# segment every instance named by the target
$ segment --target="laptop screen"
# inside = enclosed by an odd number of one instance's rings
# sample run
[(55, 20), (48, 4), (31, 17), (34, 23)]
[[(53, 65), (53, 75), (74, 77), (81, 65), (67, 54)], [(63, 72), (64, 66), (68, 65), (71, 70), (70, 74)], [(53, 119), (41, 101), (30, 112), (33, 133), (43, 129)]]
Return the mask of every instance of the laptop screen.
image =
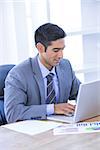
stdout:
[(100, 80), (96, 81), (90, 82), (89, 83), (85, 83), (81, 84), (79, 90), (77, 98), (77, 103), (75, 111), (75, 117), (74, 115), (75, 122), (77, 122), (81, 120), (87, 119), (95, 116), (100, 115)]

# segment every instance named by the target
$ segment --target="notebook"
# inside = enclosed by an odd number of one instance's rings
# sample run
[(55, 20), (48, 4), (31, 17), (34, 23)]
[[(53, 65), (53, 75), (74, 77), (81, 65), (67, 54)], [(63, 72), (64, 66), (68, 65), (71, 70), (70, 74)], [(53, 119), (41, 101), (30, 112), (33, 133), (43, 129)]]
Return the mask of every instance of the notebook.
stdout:
[(87, 82), (89, 83), (84, 83), (80, 84), (79, 91), (78, 93), (76, 106), (75, 111), (73, 116), (59, 115), (51, 115), (47, 117), (48, 120), (61, 121), (61, 122), (74, 123), (87, 119), (100, 115), (100, 80), (96, 80), (98, 81)]

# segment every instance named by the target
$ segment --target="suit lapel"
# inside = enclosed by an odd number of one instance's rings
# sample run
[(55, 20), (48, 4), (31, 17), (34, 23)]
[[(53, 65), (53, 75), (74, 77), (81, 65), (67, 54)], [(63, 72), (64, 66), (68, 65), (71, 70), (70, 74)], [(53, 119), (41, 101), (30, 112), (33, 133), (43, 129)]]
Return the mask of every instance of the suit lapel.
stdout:
[[(41, 100), (41, 104), (45, 104), (45, 90), (44, 83), (41, 71), (39, 67), (38, 60), (37, 59), (37, 55), (36, 57), (32, 59), (31, 57), (30, 63), (31, 61), (32, 70), (34, 74), (34, 76), (37, 82), (40, 92)], [(61, 67), (60, 66), (56, 66), (56, 71), (58, 79), (59, 93), (59, 101), (57, 102), (63, 102), (65, 93), (64, 93), (66, 89), (67, 83), (65, 84), (66, 81), (64, 80), (66, 79), (68, 83), (68, 81), (66, 76), (68, 75), (65, 74), (65, 70), (61, 69)]]
[(41, 71), (39, 67), (38, 61), (37, 60), (37, 56), (33, 59), (31, 59), (32, 68), (33, 74), (34, 72), (34, 76), (37, 82), (40, 92), (41, 100), (41, 104), (45, 104), (45, 90), (44, 83)]
[[(64, 70), (62, 70), (58, 65), (56, 68), (56, 71), (58, 79), (59, 93), (59, 102), (63, 102), (64, 94), (65, 89), (64, 91), (65, 88), (65, 84), (66, 86), (65, 82), (67, 82), (63, 79), (65, 79), (64, 74), (65, 74)], [(67, 91), (66, 90), (66, 92), (67, 92)]]

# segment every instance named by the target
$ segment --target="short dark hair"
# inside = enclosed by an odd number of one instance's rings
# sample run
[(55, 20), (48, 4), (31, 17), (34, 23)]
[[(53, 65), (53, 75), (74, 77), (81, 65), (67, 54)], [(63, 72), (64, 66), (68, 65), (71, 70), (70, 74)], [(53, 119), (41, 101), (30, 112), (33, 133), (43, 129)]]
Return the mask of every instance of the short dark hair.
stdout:
[(45, 50), (51, 43), (51, 42), (62, 38), (66, 37), (66, 34), (62, 28), (57, 25), (51, 23), (47, 23), (42, 25), (35, 31), (34, 39), (35, 37), (35, 45), (39, 42), (43, 44), (45, 46)]

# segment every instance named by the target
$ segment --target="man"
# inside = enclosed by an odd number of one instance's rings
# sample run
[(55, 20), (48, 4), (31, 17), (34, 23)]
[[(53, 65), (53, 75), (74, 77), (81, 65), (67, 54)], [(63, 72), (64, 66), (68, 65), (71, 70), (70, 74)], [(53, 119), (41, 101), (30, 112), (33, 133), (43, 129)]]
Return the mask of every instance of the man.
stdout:
[[(68, 100), (76, 99), (80, 83), (80, 82), (76, 77), (72, 69), (71, 65), (69, 61), (65, 59), (63, 59), (63, 51), (65, 47), (65, 43), (64, 39), (66, 35), (62, 28), (54, 24), (48, 23), (39, 27), (35, 32), (35, 43), (36, 47), (38, 50), (38, 54), (36, 57), (27, 59), (27, 60), (16, 66), (10, 71), (6, 79), (5, 84), (5, 98), (4, 105), (6, 118), (8, 122), (14, 122), (22, 120), (33, 119), (46, 119), (47, 116), (51, 114), (64, 114), (73, 113), (75, 108), (75, 106), (68, 103)], [(48, 83), (47, 74), (48, 76), (49, 72), (52, 77), (52, 79), (51, 83)], [(50, 88), (51, 88), (52, 93), (51, 91), (50, 93)]]

